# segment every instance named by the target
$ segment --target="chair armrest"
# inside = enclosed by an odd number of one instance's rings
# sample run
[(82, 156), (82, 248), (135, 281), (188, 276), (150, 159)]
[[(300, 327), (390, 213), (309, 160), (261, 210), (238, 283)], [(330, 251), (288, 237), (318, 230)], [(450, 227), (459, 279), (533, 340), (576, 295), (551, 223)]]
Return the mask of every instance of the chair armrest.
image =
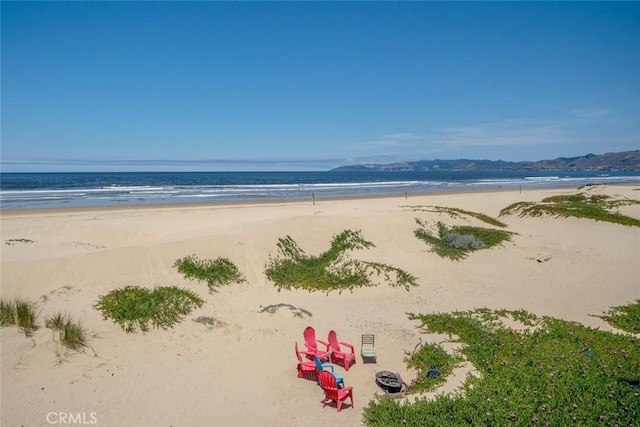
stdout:
[(330, 369), (332, 373), (335, 373), (333, 364), (327, 363), (323, 364), (321, 364), (322, 368), (326, 368)]
[(339, 342), (340, 345), (343, 345), (351, 349), (351, 353), (355, 353), (354, 346), (352, 344), (345, 342)]
[(322, 344), (326, 347), (327, 351), (328, 351), (330, 347), (329, 348), (329, 343), (325, 341), (321, 340), (315, 340), (318, 342)]
[(315, 353), (313, 352), (302, 350), (297, 352), (301, 355), (304, 355), (308, 357), (314, 357), (315, 355)]

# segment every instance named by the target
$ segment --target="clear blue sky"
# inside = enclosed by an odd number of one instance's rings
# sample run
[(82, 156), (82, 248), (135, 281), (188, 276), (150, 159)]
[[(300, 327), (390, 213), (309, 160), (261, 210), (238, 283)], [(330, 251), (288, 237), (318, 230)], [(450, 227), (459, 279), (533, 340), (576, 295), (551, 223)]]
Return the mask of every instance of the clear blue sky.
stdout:
[(221, 170), (325, 170), (342, 164), (432, 159), (534, 160), (640, 149), (640, 2), (95, 2), (1, 2), (2, 171)]

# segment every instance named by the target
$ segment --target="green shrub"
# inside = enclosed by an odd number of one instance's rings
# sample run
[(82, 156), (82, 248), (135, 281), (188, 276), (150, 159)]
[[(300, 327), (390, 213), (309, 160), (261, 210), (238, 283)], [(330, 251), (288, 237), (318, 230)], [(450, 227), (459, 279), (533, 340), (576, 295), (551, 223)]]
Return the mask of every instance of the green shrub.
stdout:
[(183, 320), (184, 316), (189, 313), (195, 308), (201, 306), (204, 301), (193, 292), (175, 287), (159, 287), (152, 290), (133, 286), (129, 286), (109, 292), (100, 298), (94, 307), (102, 312), (104, 319), (110, 318), (127, 332), (133, 332), (139, 327), (144, 333), (149, 330), (150, 326), (166, 329)]
[(427, 224), (416, 218), (416, 223), (421, 227), (414, 231), (414, 235), (419, 239), (431, 245), (433, 249), (439, 256), (457, 260), (465, 258), (469, 252), (481, 249), (488, 248), (498, 245), (504, 241), (510, 240), (512, 233), (502, 230), (470, 226), (454, 226), (450, 228), (441, 222), (437, 222), (438, 236), (434, 236), (427, 228)]
[(70, 315), (64, 315), (61, 313), (57, 313), (46, 319), (45, 324), (47, 328), (52, 329), (54, 336), (57, 335), (59, 342), (70, 350), (80, 351), (87, 346), (88, 339), (86, 330), (81, 325), (78, 321), (73, 321)]
[(204, 259), (200, 259), (195, 255), (191, 255), (175, 261), (174, 266), (185, 278), (194, 279), (205, 282), (211, 291), (216, 287), (226, 285), (233, 283), (241, 283), (245, 281), (244, 277), (237, 267), (228, 258), (219, 257), (214, 260)]
[(358, 287), (376, 285), (370, 278), (374, 275), (383, 275), (385, 280), (393, 286), (402, 286), (406, 288), (416, 285), (416, 278), (403, 270), (380, 263), (360, 261), (351, 259), (348, 255), (348, 251), (373, 247), (373, 243), (364, 239), (359, 231), (346, 230), (332, 238), (331, 249), (316, 256), (308, 256), (289, 235), (278, 241), (279, 257), (271, 258), (267, 264), (265, 274), (278, 287), (287, 289), (294, 288), (329, 291), (339, 289), (351, 289)]

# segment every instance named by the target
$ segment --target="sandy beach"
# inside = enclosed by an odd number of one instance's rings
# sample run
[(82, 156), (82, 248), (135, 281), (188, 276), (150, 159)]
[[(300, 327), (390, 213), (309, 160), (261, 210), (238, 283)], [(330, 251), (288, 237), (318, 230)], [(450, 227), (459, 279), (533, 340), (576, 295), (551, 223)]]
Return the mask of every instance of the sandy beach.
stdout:
[[(506, 216), (500, 218), (514, 234), (512, 240), (492, 249), (477, 251), (460, 262), (438, 257), (425, 243), (414, 237), (415, 219), (481, 225), (476, 220), (414, 210), (416, 206), (447, 206), (497, 216), (502, 208), (519, 201), (539, 201), (551, 195), (578, 193), (576, 188), (457, 193), (374, 198), (266, 203), (89, 209), (1, 211), (1, 290), (3, 299), (28, 298), (38, 304), (40, 329), (29, 339), (14, 327), (1, 328), (1, 426), (44, 426), (58, 424), (71, 413), (76, 423), (104, 426), (362, 426), (362, 408), (381, 391), (375, 384), (374, 373), (383, 370), (397, 371), (408, 384), (415, 374), (404, 364), (405, 352), (412, 352), (420, 342), (438, 342), (441, 337), (421, 333), (406, 313), (446, 312), (480, 307), (518, 309), (575, 321), (610, 331), (611, 327), (595, 315), (640, 298), (640, 229), (586, 219)], [(328, 249), (332, 236), (346, 229), (360, 230), (376, 247), (354, 252), (353, 258), (386, 263), (405, 270), (418, 278), (418, 285), (407, 290), (382, 283), (374, 287), (328, 293), (278, 289), (264, 276), (265, 265), (276, 252), (278, 239), (289, 235), (310, 255)], [(92, 307), (101, 295), (126, 285), (150, 287), (177, 285), (197, 292), (206, 302), (172, 329), (128, 334)], [(340, 340), (354, 343), (358, 361), (347, 373), (340, 365), (335, 368), (354, 389), (355, 407), (322, 407), (322, 392), (313, 380), (297, 378), (294, 342), (303, 347), (303, 329), (311, 324), (321, 340), (334, 328)], [(194, 254), (205, 259), (225, 257), (235, 263), (247, 279), (245, 283), (229, 285), (211, 294), (205, 284), (186, 279), (173, 267), (176, 259)], [(56, 312), (68, 313), (91, 332), (90, 347), (82, 353), (61, 353), (43, 319)], [(582, 191), (640, 200), (638, 185), (595, 186)], [(375, 333), (378, 364), (363, 364), (359, 354), (362, 333)], [(473, 367), (462, 366), (439, 392), (454, 391)], [(271, 314), (261, 308), (284, 303), (310, 312), (313, 316), (300, 318), (284, 307)], [(640, 219), (640, 205), (621, 207), (623, 213)], [(193, 321), (201, 315), (216, 318), (214, 326)]]

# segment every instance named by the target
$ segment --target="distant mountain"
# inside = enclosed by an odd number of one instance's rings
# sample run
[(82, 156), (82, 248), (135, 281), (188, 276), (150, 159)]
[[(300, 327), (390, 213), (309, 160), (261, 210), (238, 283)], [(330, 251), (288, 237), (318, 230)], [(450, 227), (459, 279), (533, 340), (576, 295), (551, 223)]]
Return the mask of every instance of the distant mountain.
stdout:
[(550, 160), (515, 162), (504, 161), (459, 159), (453, 160), (426, 160), (406, 162), (400, 162), (385, 164), (366, 164), (342, 166), (333, 169), (330, 171), (436, 171), (440, 170), (451, 171), (473, 171), (477, 170), (494, 171), (518, 171), (567, 170), (575, 171), (580, 170), (619, 170), (640, 171), (640, 150), (630, 151), (598, 155), (590, 153), (583, 156), (567, 158), (562, 157)]

